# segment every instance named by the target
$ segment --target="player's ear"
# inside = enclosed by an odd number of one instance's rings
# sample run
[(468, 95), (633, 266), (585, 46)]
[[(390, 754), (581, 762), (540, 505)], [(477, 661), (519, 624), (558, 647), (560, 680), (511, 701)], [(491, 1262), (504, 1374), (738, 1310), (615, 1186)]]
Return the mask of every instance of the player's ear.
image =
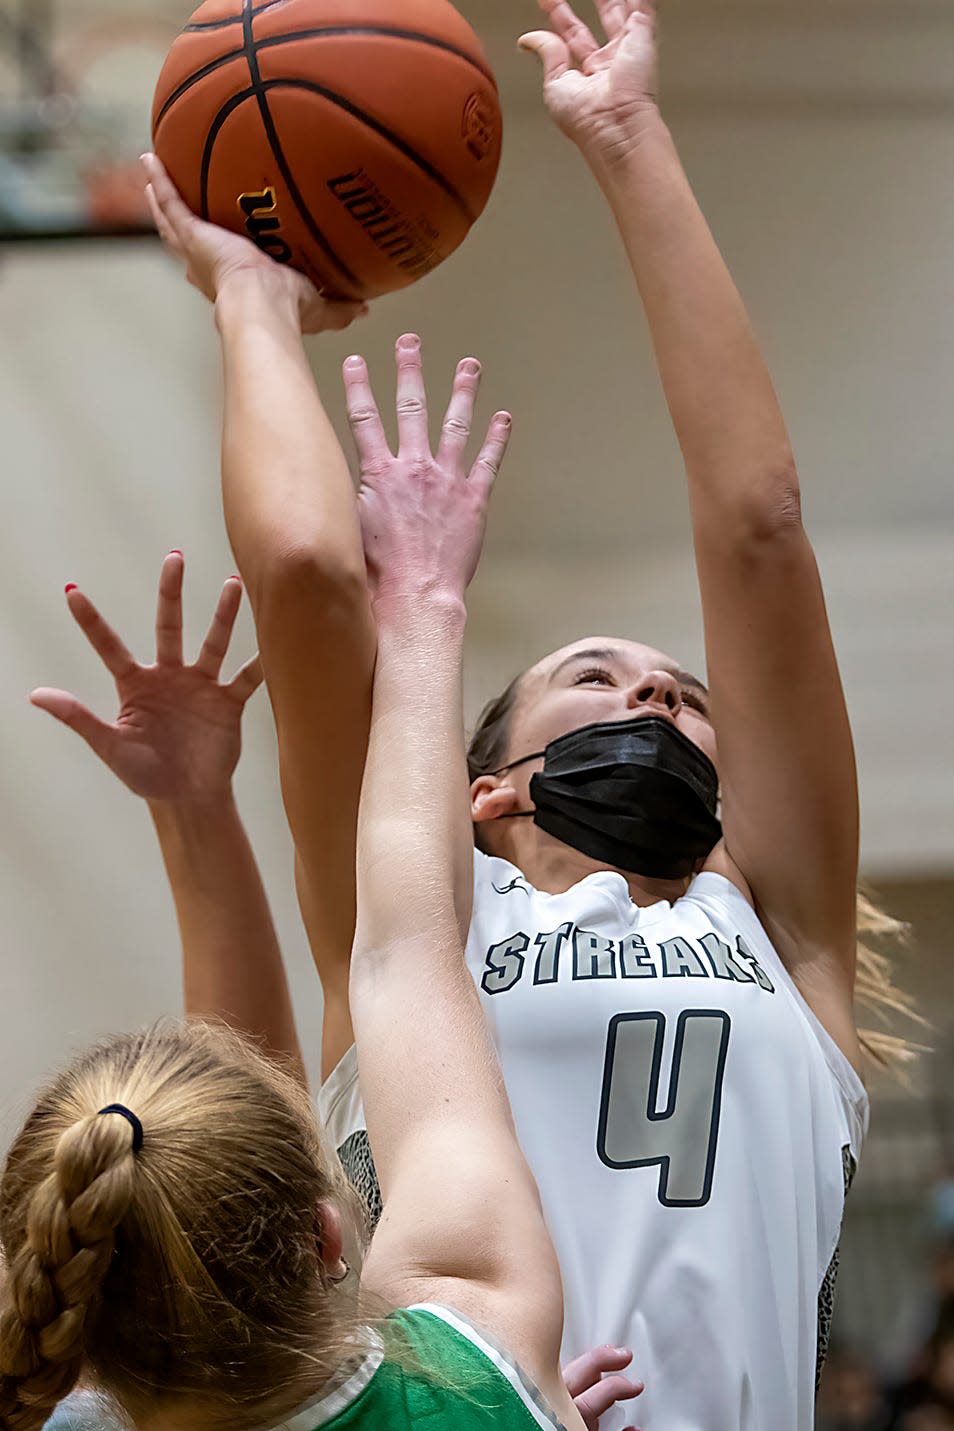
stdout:
[(481, 823), (517, 813), (521, 807), (520, 797), (513, 786), (491, 775), (484, 775), (477, 778), (471, 786), (471, 814), (474, 823)]
[(318, 1203), (318, 1219), (319, 1235), (318, 1242), (320, 1258), (332, 1280), (339, 1276), (343, 1266), (346, 1273), (347, 1267), (342, 1263), (343, 1231), (341, 1214), (337, 1206), (330, 1200), (324, 1200)]

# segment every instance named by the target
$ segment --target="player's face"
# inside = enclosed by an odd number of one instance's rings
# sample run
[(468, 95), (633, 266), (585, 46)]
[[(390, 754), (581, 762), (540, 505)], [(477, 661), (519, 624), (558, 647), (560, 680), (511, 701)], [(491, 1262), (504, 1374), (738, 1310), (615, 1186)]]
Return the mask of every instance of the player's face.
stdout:
[[(701, 682), (660, 651), (638, 643), (612, 638), (585, 638), (546, 657), (524, 675), (511, 724), (508, 762), (542, 749), (558, 736), (595, 722), (622, 721), (645, 715), (669, 719), (718, 766), (715, 733), (709, 717), (709, 695)], [(528, 782), (536, 764), (511, 772), (515, 785), (517, 775)]]

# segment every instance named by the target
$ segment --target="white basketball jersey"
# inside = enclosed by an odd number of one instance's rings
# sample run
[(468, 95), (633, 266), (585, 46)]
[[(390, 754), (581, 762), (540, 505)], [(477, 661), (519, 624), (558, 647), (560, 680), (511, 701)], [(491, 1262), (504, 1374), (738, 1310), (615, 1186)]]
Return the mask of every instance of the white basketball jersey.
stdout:
[[(509, 863), (476, 853), (475, 900), (467, 957), (495, 1038), (521, 1144), (538, 1183), (563, 1274), (566, 1302), (565, 1361), (604, 1342), (633, 1347), (632, 1373), (647, 1383), (640, 1401), (601, 1419), (601, 1431), (617, 1431), (634, 1420), (646, 1431), (808, 1431), (813, 1426), (817, 1357), (824, 1346), (844, 1198), (867, 1125), (867, 1098), (858, 1076), (798, 993), (751, 907), (732, 883), (715, 874), (700, 874), (682, 899), (641, 909), (632, 903), (625, 880), (613, 872), (594, 873), (560, 896), (538, 892)], [(337, 1147), (360, 1141), (363, 1121), (353, 1049), (322, 1089), (322, 1110)]]

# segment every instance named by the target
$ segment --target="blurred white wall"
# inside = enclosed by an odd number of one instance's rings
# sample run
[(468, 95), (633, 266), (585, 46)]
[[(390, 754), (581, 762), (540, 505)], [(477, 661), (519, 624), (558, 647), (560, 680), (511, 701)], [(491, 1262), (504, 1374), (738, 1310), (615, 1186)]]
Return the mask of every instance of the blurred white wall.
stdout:
[[(954, 608), (954, 326), (954, 185), (950, 181), (954, 120), (954, 10), (933, 0), (816, 0), (786, 7), (777, 0), (684, 0), (667, 13), (663, 100), (691, 176), (764, 340), (800, 457), (806, 519), (819, 553), (858, 742), (867, 869), (877, 874), (945, 873), (954, 866), (951, 613)], [(2, 621), (0, 892), (7, 940), (0, 968), (0, 1140), (33, 1082), (70, 1047), (179, 1006), (176, 933), (146, 812), (65, 732), (26, 703), (35, 684), (64, 685), (112, 714), (110, 684), (65, 612), (63, 583), (81, 581), (140, 654), (148, 654), (157, 565), (171, 546), (186, 551), (188, 631), (198, 640), (221, 579), (231, 571), (216, 491), (220, 377), (210, 313), (153, 246), (95, 246), (0, 253), (0, 393), (6, 504), (0, 582)], [(482, 31), (500, 75), (509, 121), (503, 170), (491, 207), (460, 254), (418, 288), (382, 302), (352, 336), (318, 341), (315, 365), (340, 423), (338, 364), (354, 344), (370, 357), (384, 406), (392, 400), (391, 342), (408, 327), (423, 333), (436, 410), (443, 402), (455, 358), (474, 350), (486, 364), (484, 413), (506, 404), (516, 415), (514, 451), (499, 486), (485, 562), (472, 599), (469, 711), (542, 651), (594, 630), (641, 636), (703, 667), (682, 473), (638, 308), (610, 222), (582, 163), (542, 116), (534, 61), (512, 54), (512, 37), (533, 23), (533, 5), (462, 4)], [(250, 714), (238, 789), (280, 921), (311, 1068), (316, 1071), (319, 996), (296, 917), (267, 710), (261, 698)], [(247, 655), (252, 638), (245, 625), (235, 655)]]

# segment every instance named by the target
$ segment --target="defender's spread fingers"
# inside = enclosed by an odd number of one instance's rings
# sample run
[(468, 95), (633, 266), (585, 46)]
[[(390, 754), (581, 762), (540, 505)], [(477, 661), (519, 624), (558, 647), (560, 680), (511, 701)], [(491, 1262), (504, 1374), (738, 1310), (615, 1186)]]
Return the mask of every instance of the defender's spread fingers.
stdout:
[(419, 336), (406, 333), (396, 343), (397, 379), (397, 408), (399, 443), (399, 455), (413, 459), (429, 455), (429, 438), (427, 405)]
[(104, 619), (90, 600), (74, 586), (67, 590), (67, 601), (72, 616), (110, 672), (118, 682), (137, 668), (137, 663), (116, 632)]
[(230, 643), (242, 596), (241, 580), (235, 576), (226, 582), (220, 595), (215, 612), (195, 665), (204, 674), (214, 679), (218, 678)]
[(477, 395), (479, 390), (481, 374), (480, 364), (474, 358), (467, 358), (458, 363), (451, 397), (444, 419), (437, 455), (438, 466), (458, 470), (470, 436)]
[(389, 445), (370, 382), (366, 363), (362, 357), (354, 355), (345, 360), (343, 371), (348, 417), (362, 469), (367, 471), (391, 457)]
[(229, 686), (229, 690), (243, 705), (264, 681), (264, 673), (260, 656), (257, 654), (244, 664), (236, 674)]
[(181, 553), (174, 551), (165, 558), (160, 575), (156, 622), (156, 656), (158, 664), (182, 664), (182, 591), (184, 571), (184, 563)]
[(39, 688), (31, 693), (30, 700), (34, 706), (45, 711), (57, 720), (80, 735), (100, 758), (107, 760), (116, 740), (116, 727), (103, 721), (68, 692), (49, 688)]
[(508, 448), (512, 430), (512, 420), (509, 413), (502, 412), (495, 414), (491, 422), (484, 444), (471, 472), (470, 481), (482, 484), (488, 497), (496, 480)]

